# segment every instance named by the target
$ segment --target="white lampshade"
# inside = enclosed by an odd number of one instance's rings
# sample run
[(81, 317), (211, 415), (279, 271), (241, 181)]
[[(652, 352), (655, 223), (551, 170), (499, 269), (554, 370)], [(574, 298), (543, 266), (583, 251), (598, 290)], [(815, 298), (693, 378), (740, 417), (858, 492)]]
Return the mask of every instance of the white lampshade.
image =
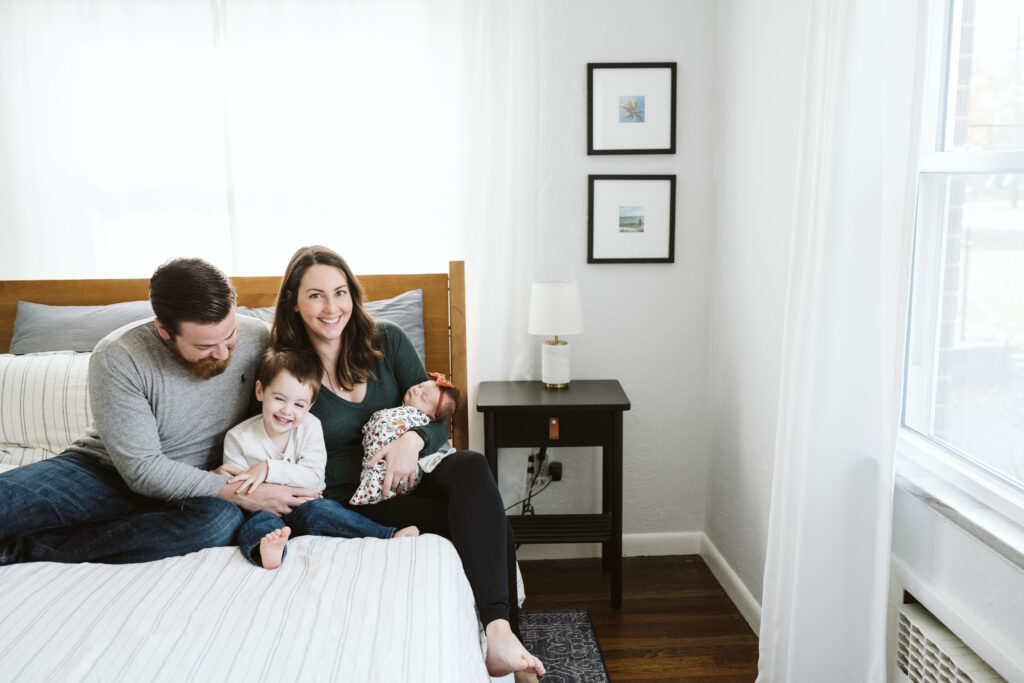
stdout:
[(559, 336), (582, 333), (584, 329), (581, 303), (578, 283), (574, 281), (532, 283), (530, 313), (528, 327), (528, 334)]
[(560, 389), (568, 387), (570, 380), (570, 346), (565, 340), (558, 340), (559, 336), (582, 333), (584, 329), (578, 282), (545, 282), (532, 284), (528, 333), (538, 335), (552, 335), (554, 339), (546, 341), (542, 346), (541, 360), (542, 366), (541, 379), (548, 389)]

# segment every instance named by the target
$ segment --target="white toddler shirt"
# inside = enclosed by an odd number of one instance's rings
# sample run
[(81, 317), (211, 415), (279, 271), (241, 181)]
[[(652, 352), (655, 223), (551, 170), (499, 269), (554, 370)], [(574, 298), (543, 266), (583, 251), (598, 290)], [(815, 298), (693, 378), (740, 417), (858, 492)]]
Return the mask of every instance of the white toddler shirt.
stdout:
[(234, 465), (245, 470), (259, 462), (268, 461), (267, 482), (313, 489), (321, 491), (325, 488), (325, 471), (327, 456), (321, 423), (318, 418), (308, 413), (301, 423), (290, 432), (289, 440), (284, 453), (280, 452), (267, 434), (261, 413), (233, 427), (226, 435), (224, 441), (224, 463)]

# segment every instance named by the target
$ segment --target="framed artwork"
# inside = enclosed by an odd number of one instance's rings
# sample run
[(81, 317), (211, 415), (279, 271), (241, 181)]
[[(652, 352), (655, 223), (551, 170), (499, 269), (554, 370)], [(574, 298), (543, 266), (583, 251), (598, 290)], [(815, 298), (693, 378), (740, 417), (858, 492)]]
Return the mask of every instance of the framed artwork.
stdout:
[(674, 263), (674, 228), (676, 175), (589, 175), (588, 239), (588, 263)]
[(676, 81), (677, 66), (675, 62), (658, 63), (588, 63), (587, 68), (588, 112), (588, 155), (623, 154), (674, 154), (676, 145)]

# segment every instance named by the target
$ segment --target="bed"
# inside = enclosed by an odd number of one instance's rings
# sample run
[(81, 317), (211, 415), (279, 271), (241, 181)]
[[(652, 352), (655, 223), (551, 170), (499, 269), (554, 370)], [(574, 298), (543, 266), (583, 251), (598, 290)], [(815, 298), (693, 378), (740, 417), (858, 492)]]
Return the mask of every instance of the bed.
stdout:
[[(333, 681), (489, 681), (483, 662), (483, 643), (471, 591), (454, 548), (440, 536), (389, 540), (301, 537), (290, 542), (288, 561), (274, 573), (250, 566), (235, 547), (215, 548), (155, 562), (126, 565), (31, 563), (0, 568), (0, 681), (103, 681), (114, 680), (179, 681), (290, 680)], [(90, 352), (73, 348), (45, 348), (64, 344), (62, 332), (78, 332), (92, 323), (70, 323), (59, 315), (99, 315), (141, 304), (147, 297), (148, 280), (0, 281), (0, 471), (59, 453), (89, 422), (85, 376)], [(369, 300), (387, 304), (422, 292), (422, 351), (427, 369), (448, 373), (459, 386), (467, 385), (463, 262), (451, 262), (448, 273), (360, 276)], [(276, 296), (279, 279), (272, 277), (234, 277), (241, 312), (265, 317)], [(464, 403), (449, 425), (454, 446), (468, 448), (467, 409)], [(66, 346), (88, 344), (76, 339)]]

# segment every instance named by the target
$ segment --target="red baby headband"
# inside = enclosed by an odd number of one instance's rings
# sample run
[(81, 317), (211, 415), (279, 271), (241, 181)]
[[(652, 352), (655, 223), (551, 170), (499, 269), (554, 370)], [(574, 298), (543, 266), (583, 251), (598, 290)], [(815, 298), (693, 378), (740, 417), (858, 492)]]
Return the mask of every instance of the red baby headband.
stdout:
[[(428, 376), (436, 383), (438, 387), (445, 387), (454, 388), (454, 385), (449, 381), (448, 381), (443, 373), (431, 372), (427, 372)], [(440, 414), (445, 394), (442, 390), (439, 395), (439, 399), (435, 410), (434, 417)]]

